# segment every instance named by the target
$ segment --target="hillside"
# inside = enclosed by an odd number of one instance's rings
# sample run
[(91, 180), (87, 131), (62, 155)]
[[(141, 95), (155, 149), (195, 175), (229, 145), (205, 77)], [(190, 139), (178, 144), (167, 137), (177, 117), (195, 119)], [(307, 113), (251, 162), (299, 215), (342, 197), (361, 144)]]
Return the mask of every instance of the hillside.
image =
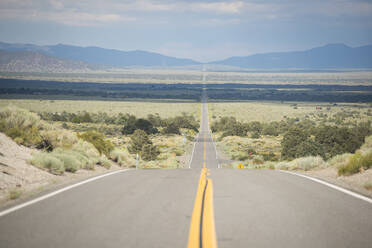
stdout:
[(82, 62), (63, 59), (60, 59), (52, 56), (48, 56), (39, 52), (33, 51), (8, 51), (0, 50), (0, 71), (13, 72), (60, 72), (83, 71), (89, 71), (95, 68), (94, 67)]
[(217, 64), (241, 67), (244, 68), (279, 69), (296, 68), (312, 68), (316, 69), (327, 68), (372, 68), (372, 45), (352, 48), (343, 44), (331, 44), (324, 46), (303, 51), (270, 53), (258, 54), (242, 57), (231, 57), (224, 60), (210, 62), (210, 64)]
[(190, 59), (185, 59), (166, 56), (161, 54), (138, 50), (134, 51), (122, 51), (97, 47), (83, 47), (59, 44), (58, 45), (44, 46), (40, 46), (29, 44), (12, 44), (0, 42), (0, 49), (11, 51), (34, 51), (42, 53), (49, 56), (53, 56), (58, 58), (82, 61), (86, 63), (104, 65), (117, 67), (136, 66), (151, 66), (155, 67), (162, 66), (179, 66), (196, 65), (200, 63)]

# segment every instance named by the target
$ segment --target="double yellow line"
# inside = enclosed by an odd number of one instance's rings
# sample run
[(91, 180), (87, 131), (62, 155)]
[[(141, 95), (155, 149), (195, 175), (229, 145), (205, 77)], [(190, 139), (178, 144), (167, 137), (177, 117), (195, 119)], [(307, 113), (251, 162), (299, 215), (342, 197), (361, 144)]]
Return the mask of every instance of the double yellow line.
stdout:
[(204, 137), (204, 160), (196, 196), (190, 227), (188, 244), (188, 248), (217, 248), (217, 240), (216, 236), (214, 219), (213, 198), (213, 187), (212, 180), (208, 178), (209, 174), (205, 165), (206, 163), (206, 149), (205, 134)]

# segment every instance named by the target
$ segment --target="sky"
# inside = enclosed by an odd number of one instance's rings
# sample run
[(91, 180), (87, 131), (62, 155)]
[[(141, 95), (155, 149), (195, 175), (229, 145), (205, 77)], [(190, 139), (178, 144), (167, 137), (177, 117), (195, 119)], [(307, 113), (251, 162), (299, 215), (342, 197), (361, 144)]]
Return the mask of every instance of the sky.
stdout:
[(127, 51), (132, 50), (143, 50), (161, 53), (170, 56), (189, 58), (204, 62), (218, 60), (233, 56), (245, 56), (257, 53), (300, 50), (304, 50), (332, 43), (342, 43), (354, 47), (372, 44), (372, 0), (255, 0), (251, 1), (185, 0), (142, 0), (136, 1), (112, 0), (0, 0), (0, 41), (14, 43), (29, 43), (43, 45), (66, 44), (84, 46), (96, 46)]

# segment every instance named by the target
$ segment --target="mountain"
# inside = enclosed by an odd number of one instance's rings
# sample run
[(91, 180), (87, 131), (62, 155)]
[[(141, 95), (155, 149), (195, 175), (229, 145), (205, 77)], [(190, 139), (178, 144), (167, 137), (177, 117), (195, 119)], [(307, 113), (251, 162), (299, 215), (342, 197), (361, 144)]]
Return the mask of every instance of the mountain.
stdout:
[[(202, 65), (198, 62), (190, 59), (185, 59), (166, 56), (161, 54), (138, 50), (134, 51), (123, 51), (93, 47), (83, 47), (59, 44), (58, 45), (42, 46), (30, 44), (13, 44), (0, 42), (0, 50), (16, 52), (27, 51), (36, 53), (23, 53), (14, 54), (18, 62), (17, 67), (13, 62), (8, 65), (2, 64), (2, 68), (18, 68), (21, 70), (32, 67), (31, 62), (36, 63), (34, 67), (39, 69), (46, 66), (50, 69), (57, 70), (82, 70), (98, 68), (117, 67), (172, 67), (177, 66), (185, 68), (186, 67)], [(231, 57), (227, 59), (208, 63), (211, 66), (222, 66), (228, 68), (277, 69), (330, 69), (353, 68), (372, 68), (372, 45), (353, 48), (342, 44), (330, 44), (304, 51), (287, 52), (265, 53), (242, 57)], [(25, 59), (24, 68), (20, 66), (20, 57)], [(7, 54), (5, 58), (9, 60), (10, 54)], [(0, 59), (5, 56), (2, 51)], [(50, 62), (45, 64), (42, 60)], [(43, 58), (41, 55), (48, 56)]]
[(12, 51), (0, 50), (0, 71), (15, 72), (60, 72), (83, 71), (88, 71), (96, 69), (92, 66), (83, 62), (74, 61), (70, 60), (62, 59), (46, 55), (42, 53), (35, 51), (24, 51), (20, 50)]
[(353, 48), (342, 44), (329, 44), (324, 46), (315, 48), (309, 50), (292, 52), (282, 52), (258, 54), (242, 57), (231, 57), (224, 60), (211, 62), (208, 64), (217, 64), (241, 67), (244, 68), (276, 69), (293, 68), (314, 68), (318, 69), (325, 68), (372, 68), (372, 45)]
[(106, 49), (97, 47), (83, 47), (59, 44), (58, 45), (44, 46), (40, 46), (29, 44), (12, 44), (0, 42), (0, 49), (11, 51), (17, 51), (21, 50), (34, 51), (59, 58), (81, 61), (86, 63), (116, 67), (139, 66), (151, 66), (155, 67), (162, 66), (183, 66), (200, 64), (199, 62), (189, 59), (185, 59), (166, 56), (156, 53), (138, 50), (134, 51), (122, 51), (110, 49)]

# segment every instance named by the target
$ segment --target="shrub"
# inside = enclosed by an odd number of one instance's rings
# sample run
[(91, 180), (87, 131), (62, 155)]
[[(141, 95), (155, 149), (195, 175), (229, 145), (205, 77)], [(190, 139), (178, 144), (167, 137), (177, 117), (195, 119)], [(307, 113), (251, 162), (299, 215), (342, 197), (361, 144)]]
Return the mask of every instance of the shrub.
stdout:
[(177, 135), (181, 134), (179, 127), (173, 122), (169, 122), (171, 123), (167, 123), (165, 127), (162, 131), (162, 133), (167, 134), (179, 134)]
[(260, 137), (260, 133), (258, 132), (254, 132), (253, 134), (252, 132), (251, 138), (254, 139), (259, 139)]
[(341, 175), (351, 175), (359, 172), (362, 168), (366, 170), (372, 167), (372, 150), (367, 151), (369, 152), (364, 153), (358, 152), (351, 156), (350, 157), (346, 164), (339, 166), (338, 170), (338, 174)]
[(353, 155), (349, 153), (346, 153), (344, 154), (337, 155), (333, 157), (327, 161), (330, 166), (338, 166), (338, 167), (346, 164), (351, 156)]
[(141, 154), (141, 158), (146, 161), (148, 161), (155, 160), (160, 153), (157, 147), (151, 144), (146, 144), (142, 146)]
[(83, 140), (79, 140), (76, 144), (73, 145), (72, 150), (80, 154), (80, 160), (82, 164), (82, 168), (85, 169), (94, 169), (94, 165), (98, 163), (100, 155), (96, 148), (92, 144), (88, 142)]
[(47, 127), (46, 123), (42, 122), (37, 114), (31, 112), (23, 109), (12, 106), (8, 106), (0, 110), (0, 131), (3, 132), (14, 140), (18, 143), (27, 146), (38, 146), (42, 141), (40, 134), (40, 130)]
[(310, 136), (308, 132), (304, 129), (298, 126), (293, 126), (285, 133), (282, 141), (281, 142), (281, 149), (282, 147), (281, 153), (282, 157), (286, 159), (290, 159), (308, 156), (316, 156), (321, 155), (319, 156), (325, 157), (325, 152), (324, 154), (323, 148), (318, 142), (313, 140)]
[(134, 133), (136, 129), (135, 123), (136, 121), (136, 117), (131, 115), (131, 116), (124, 117), (123, 115), (122, 119), (124, 120), (124, 126), (121, 132), (125, 135), (129, 135)]
[(372, 167), (372, 150), (369, 150), (369, 151), (364, 154), (363, 153), (362, 163), (362, 167), (367, 170), (368, 169)]
[(352, 156), (351, 156), (349, 160), (346, 164), (339, 167), (338, 170), (338, 175), (351, 175), (360, 172), (360, 170), (362, 166), (362, 155), (361, 153), (357, 153)]
[(290, 162), (291, 166), (290, 167), (294, 169), (301, 169), (306, 171), (315, 168), (319, 168), (326, 167), (326, 164), (322, 158), (323, 157), (318, 156), (314, 157), (315, 156), (310, 156), (306, 157), (300, 158), (294, 160)]
[(134, 166), (135, 166), (136, 162), (136, 161), (128, 151), (123, 149), (114, 149), (110, 154), (110, 158), (121, 166), (125, 165), (129, 167)]
[(320, 144), (321, 144), (325, 152), (326, 157), (330, 157), (334, 156), (338, 154), (347, 153), (345, 152), (351, 153), (355, 152), (363, 143), (365, 138), (362, 134), (358, 134), (349, 129), (345, 127), (329, 126), (322, 126), (317, 128), (315, 132), (315, 141)]
[(22, 195), (23, 191), (23, 190), (16, 188), (12, 189), (9, 192), (9, 196), (8, 196), (10, 200), (14, 200), (19, 198)]
[(99, 159), (98, 164), (106, 168), (107, 169), (109, 169), (111, 167), (111, 163), (107, 158), (106, 156), (102, 155)]
[(77, 138), (76, 134), (68, 130), (60, 129), (49, 129), (51, 130), (46, 130), (41, 132), (41, 136), (43, 141), (39, 148), (43, 148), (49, 151), (50, 151), (56, 148), (64, 148), (68, 149), (72, 147), (74, 144), (78, 142), (78, 138)]
[(266, 161), (261, 165), (263, 168), (270, 169), (275, 169), (275, 163), (271, 161)]
[(170, 122), (174, 123), (176, 127), (181, 128), (189, 129), (191, 130), (198, 131), (198, 128), (200, 124), (198, 121), (196, 121), (195, 117), (186, 113), (183, 112), (181, 116), (177, 116), (173, 118), (168, 119), (166, 122)]
[(161, 167), (166, 168), (177, 168), (179, 167), (179, 163), (176, 157), (172, 156), (169, 157), (169, 158), (162, 162), (162, 163)]
[(361, 147), (360, 149), (362, 152), (366, 150), (368, 150), (372, 148), (372, 136), (369, 136), (365, 138), (365, 142), (364, 143)]
[(65, 169), (65, 171), (71, 172), (73, 173), (82, 168), (82, 164), (84, 160), (84, 159), (81, 154), (75, 151), (62, 149), (63, 148), (59, 148), (50, 153), (50, 154), (62, 161)]
[(152, 144), (147, 134), (142, 130), (136, 130), (131, 136), (131, 144), (129, 148), (129, 151), (132, 153), (139, 153), (142, 151), (142, 147), (147, 144)]
[(244, 152), (240, 152), (236, 154), (234, 154), (232, 155), (232, 159), (234, 160), (243, 161), (247, 160), (249, 158), (249, 154)]
[(270, 153), (266, 153), (262, 154), (264, 161), (276, 161), (277, 159), (276, 155), (272, 152), (268, 152)]
[(46, 169), (51, 173), (56, 175), (60, 175), (64, 173), (65, 169), (62, 161), (57, 158), (50, 153), (41, 152), (33, 156), (31, 160), (31, 163), (37, 167)]
[(108, 140), (105, 140), (103, 134), (97, 131), (91, 130), (81, 134), (78, 134), (78, 137), (94, 145), (94, 146), (98, 151), (100, 154), (104, 154), (107, 156), (109, 156), (110, 152), (114, 149), (114, 145)]
[(372, 183), (365, 183), (364, 186), (364, 188), (370, 191), (372, 191)]
[(154, 134), (158, 132), (158, 130), (152, 126), (154, 125), (149, 121), (145, 119), (137, 119), (134, 125), (135, 125), (135, 128), (138, 129), (142, 130), (146, 132), (146, 134)]
[(283, 162), (280, 162), (276, 164), (275, 165), (275, 169), (284, 170), (286, 170), (290, 169), (291, 165), (290, 163), (286, 161), (281, 161)]

